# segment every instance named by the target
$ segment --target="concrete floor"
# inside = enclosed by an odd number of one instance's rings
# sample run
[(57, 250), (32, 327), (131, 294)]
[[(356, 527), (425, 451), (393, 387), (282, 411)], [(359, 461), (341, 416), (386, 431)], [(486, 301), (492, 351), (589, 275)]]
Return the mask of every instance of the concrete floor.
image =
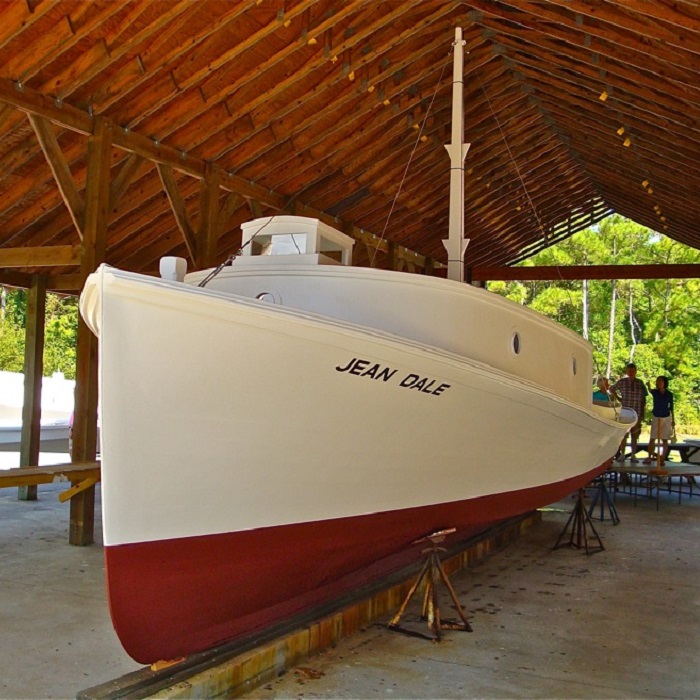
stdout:
[[(474, 633), (448, 632), (442, 645), (392, 633), (379, 624), (371, 627), (250, 694), (251, 698), (426, 698), (445, 697), (516, 698), (700, 698), (700, 497), (677, 504), (676, 496), (663, 496), (659, 513), (653, 501), (640, 500), (635, 508), (630, 497), (621, 495), (617, 502), (622, 524), (596, 523), (607, 550), (591, 556), (570, 548), (550, 551), (574, 501), (562, 502), (519, 541), (475, 568), (452, 576), (456, 591), (471, 620)], [(72, 698), (79, 691), (139, 668), (122, 650), (111, 626), (105, 600), (101, 546), (78, 548), (67, 545), (68, 506), (57, 502), (58, 486), (40, 487), (40, 500), (32, 503), (17, 502), (15, 489), (0, 490), (0, 643), (2, 650), (0, 693), (1, 698)]]
[[(39, 500), (32, 502), (18, 502), (16, 489), (1, 489), (0, 495), (0, 698), (74, 698), (78, 691), (140, 668), (122, 649), (111, 624), (106, 601), (102, 547), (98, 544), (87, 547), (75, 547), (68, 544), (69, 505), (58, 502), (58, 493), (66, 488), (65, 484), (39, 486)], [(101, 528), (96, 528), (97, 541), (101, 543)]]

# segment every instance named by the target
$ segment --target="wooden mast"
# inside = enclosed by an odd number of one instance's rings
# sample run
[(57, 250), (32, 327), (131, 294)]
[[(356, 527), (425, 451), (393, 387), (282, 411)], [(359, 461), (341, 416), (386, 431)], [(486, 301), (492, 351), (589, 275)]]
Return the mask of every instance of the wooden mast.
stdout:
[(455, 31), (453, 72), (453, 91), (451, 144), (444, 145), (450, 157), (450, 202), (448, 239), (442, 240), (448, 255), (448, 279), (464, 282), (464, 255), (469, 239), (464, 239), (464, 161), (470, 144), (464, 144), (463, 85), (463, 58), (465, 42), (462, 37), (462, 30), (459, 26)]

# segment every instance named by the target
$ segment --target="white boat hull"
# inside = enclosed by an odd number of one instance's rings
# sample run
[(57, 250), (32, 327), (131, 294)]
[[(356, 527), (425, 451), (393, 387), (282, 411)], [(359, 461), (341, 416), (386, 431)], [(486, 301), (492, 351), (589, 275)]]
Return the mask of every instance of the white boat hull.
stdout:
[[(626, 428), (533, 384), (477, 361), (406, 338), (306, 312), (101, 267), (89, 281), (80, 304), (85, 319), (99, 335), (104, 538), (112, 615), (125, 648), (139, 661), (188, 653), (249, 630), (252, 624), (297, 609), (362, 579), (361, 573), (405, 550), (413, 539), (436, 527), (457, 526), (462, 537), (495, 521), (550, 502), (585, 483), (614, 454)], [(301, 570), (310, 557), (316, 562), (310, 570)]]

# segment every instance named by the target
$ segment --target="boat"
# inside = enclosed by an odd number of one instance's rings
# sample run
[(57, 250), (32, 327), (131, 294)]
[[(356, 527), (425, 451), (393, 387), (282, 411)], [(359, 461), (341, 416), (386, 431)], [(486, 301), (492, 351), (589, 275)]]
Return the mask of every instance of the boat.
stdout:
[(422, 556), (413, 542), (434, 531), (456, 528), (452, 540), (465, 539), (501, 521), (555, 501), (583, 486), (607, 467), (635, 414), (591, 405), (591, 347), (581, 337), (537, 313), (461, 281), (349, 265), (354, 240), (320, 220), (283, 215), (259, 218), (243, 225), (241, 252), (227, 265), (186, 275), (184, 259), (163, 259), (160, 279), (103, 265), (88, 278), (79, 303), (84, 320), (98, 337), (103, 530), (108, 599), (114, 627), (126, 651), (141, 664), (185, 656), (244, 636), (357, 589)]
[[(40, 427), (40, 452), (45, 453), (69, 453), (69, 441), (70, 419), (73, 405), (74, 381), (65, 379), (61, 373), (57, 373), (53, 376), (42, 378), (41, 422)], [(24, 400), (24, 374), (0, 370), (0, 452), (19, 452), (21, 447), (22, 419), (22, 408)]]
[(574, 333), (536, 313), (482, 289), (440, 278), (341, 265), (322, 252), (288, 254), (286, 245), (293, 236), (298, 244), (344, 236), (316, 220), (284, 216), (250, 222), (245, 231), (265, 231), (268, 255), (244, 255), (201, 288), (205, 273), (193, 273), (184, 280), (160, 279), (103, 266), (88, 279), (80, 304), (83, 317), (99, 338), (104, 539), (109, 600), (115, 627), (126, 650), (139, 662), (179, 657), (230, 639), (376, 577), (417, 538), (439, 528), (455, 527), (462, 538), (501, 520), (554, 501), (586, 484), (608, 464), (634, 417), (591, 405), (591, 347)]

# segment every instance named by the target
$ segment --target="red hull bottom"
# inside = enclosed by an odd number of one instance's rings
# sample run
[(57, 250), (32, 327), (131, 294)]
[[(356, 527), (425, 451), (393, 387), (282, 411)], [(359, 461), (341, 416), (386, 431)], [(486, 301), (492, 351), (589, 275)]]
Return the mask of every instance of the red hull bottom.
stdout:
[(603, 469), (604, 465), (590, 472), (555, 484), (458, 502), (390, 512), (232, 533), (105, 547), (109, 603), (114, 626), (126, 652), (140, 664), (181, 657), (248, 634), (394, 572), (420, 556), (420, 548), (409, 546), (414, 540), (441, 528), (456, 527), (455, 541), (465, 539), (495, 523), (556, 501), (586, 484)]

